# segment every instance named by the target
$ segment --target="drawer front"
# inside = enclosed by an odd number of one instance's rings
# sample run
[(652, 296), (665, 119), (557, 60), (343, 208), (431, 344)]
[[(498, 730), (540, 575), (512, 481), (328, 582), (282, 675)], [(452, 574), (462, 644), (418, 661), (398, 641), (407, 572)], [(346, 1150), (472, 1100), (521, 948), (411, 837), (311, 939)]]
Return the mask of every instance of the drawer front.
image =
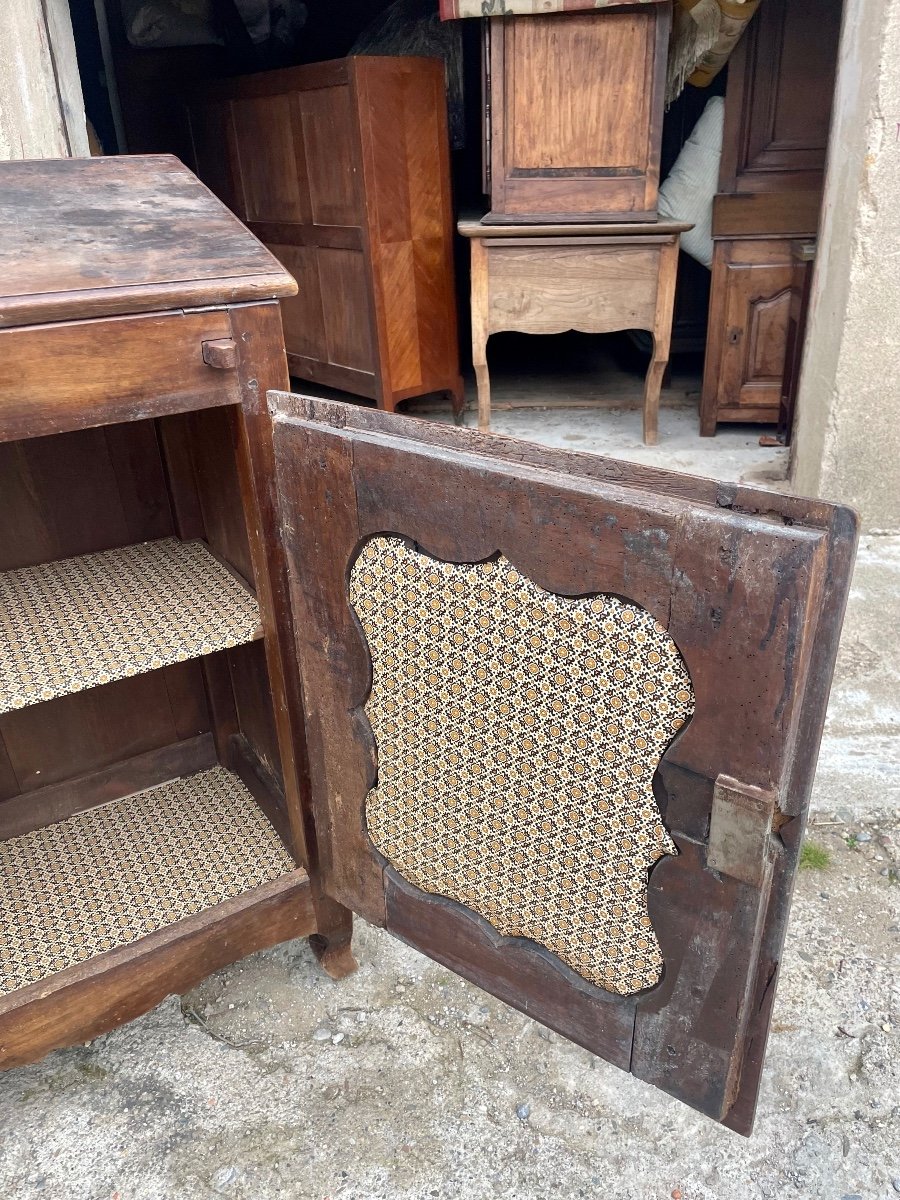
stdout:
[(29, 327), (0, 331), (0, 440), (6, 441), (241, 402), (236, 370), (232, 367), (212, 367), (203, 360), (203, 342), (231, 338), (230, 317), (225, 310), (203, 312), (158, 314)]
[(595, 334), (633, 328), (652, 329), (654, 325), (659, 269), (659, 247), (616, 245), (604, 246), (494, 246), (488, 245), (489, 332), (559, 333), (572, 329)]

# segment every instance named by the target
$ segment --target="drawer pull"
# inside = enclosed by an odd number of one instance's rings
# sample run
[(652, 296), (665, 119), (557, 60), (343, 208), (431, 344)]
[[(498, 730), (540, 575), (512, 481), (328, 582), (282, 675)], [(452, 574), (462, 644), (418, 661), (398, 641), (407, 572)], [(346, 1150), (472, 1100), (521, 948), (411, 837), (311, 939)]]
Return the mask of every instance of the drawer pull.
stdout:
[(231, 369), (236, 367), (238, 362), (237, 347), (235, 341), (229, 338), (202, 341), (202, 353), (203, 361), (208, 365), (217, 369)]

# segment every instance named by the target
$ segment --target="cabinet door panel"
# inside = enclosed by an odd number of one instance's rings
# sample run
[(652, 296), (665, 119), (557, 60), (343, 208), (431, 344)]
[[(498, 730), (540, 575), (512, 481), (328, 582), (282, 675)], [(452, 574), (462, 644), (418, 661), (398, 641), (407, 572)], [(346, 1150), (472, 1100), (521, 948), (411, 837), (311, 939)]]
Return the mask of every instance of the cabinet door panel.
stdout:
[(780, 251), (764, 257), (783, 257), (785, 261), (727, 264), (725, 320), (726, 335), (721, 365), (718, 401), (721, 420), (723, 409), (771, 409), (771, 420), (777, 419), (785, 360), (792, 276), (789, 254), (782, 255)]
[(490, 72), (491, 219), (523, 220), (530, 219), (654, 219), (658, 190), (666, 50), (671, 12), (667, 4), (651, 3), (629, 10), (491, 19)]
[(854, 515), (825, 504), (721, 485), (283, 393), (271, 393), (279, 503), (306, 708), (313, 810), (324, 887), (335, 899), (571, 1039), (743, 1133), (751, 1129), (769, 1008), (855, 541)]

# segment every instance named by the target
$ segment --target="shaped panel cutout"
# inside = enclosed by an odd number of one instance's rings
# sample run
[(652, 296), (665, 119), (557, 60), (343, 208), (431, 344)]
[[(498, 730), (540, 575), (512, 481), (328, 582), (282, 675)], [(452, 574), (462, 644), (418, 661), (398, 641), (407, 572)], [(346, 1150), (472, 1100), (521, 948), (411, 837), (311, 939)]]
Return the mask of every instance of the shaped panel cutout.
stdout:
[(659, 982), (664, 964), (647, 909), (648, 870), (665, 854), (678, 853), (661, 819), (652, 788), (653, 774), (669, 743), (695, 709), (688, 669), (669, 634), (642, 607), (605, 593), (575, 599), (545, 592), (501, 556), (473, 565), (438, 561), (397, 536), (376, 536), (364, 545), (350, 573), (350, 598), (368, 643), (374, 675), (365, 709), (377, 746), (378, 777), (365, 802), (370, 841), (403, 878), (426, 892), (449, 898), (479, 914), (503, 935), (535, 940), (590, 983), (620, 995), (632, 995)]

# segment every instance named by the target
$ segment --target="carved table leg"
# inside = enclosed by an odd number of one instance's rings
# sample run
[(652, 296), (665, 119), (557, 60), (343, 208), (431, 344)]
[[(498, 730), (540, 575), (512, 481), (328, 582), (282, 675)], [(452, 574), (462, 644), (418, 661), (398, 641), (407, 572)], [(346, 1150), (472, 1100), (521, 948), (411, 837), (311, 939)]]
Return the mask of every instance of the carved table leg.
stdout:
[(656, 445), (658, 433), (658, 413), (662, 380), (668, 364), (670, 350), (678, 256), (679, 241), (676, 235), (672, 241), (659, 247), (659, 259), (657, 293), (654, 327), (652, 331), (654, 342), (653, 354), (645, 382), (643, 413), (643, 439), (645, 444)]
[(471, 298), (472, 354), (478, 393), (478, 427), (485, 432), (490, 426), (490, 385), (486, 355), (489, 332), (488, 291), (488, 252), (482, 240), (474, 237), (471, 241)]

